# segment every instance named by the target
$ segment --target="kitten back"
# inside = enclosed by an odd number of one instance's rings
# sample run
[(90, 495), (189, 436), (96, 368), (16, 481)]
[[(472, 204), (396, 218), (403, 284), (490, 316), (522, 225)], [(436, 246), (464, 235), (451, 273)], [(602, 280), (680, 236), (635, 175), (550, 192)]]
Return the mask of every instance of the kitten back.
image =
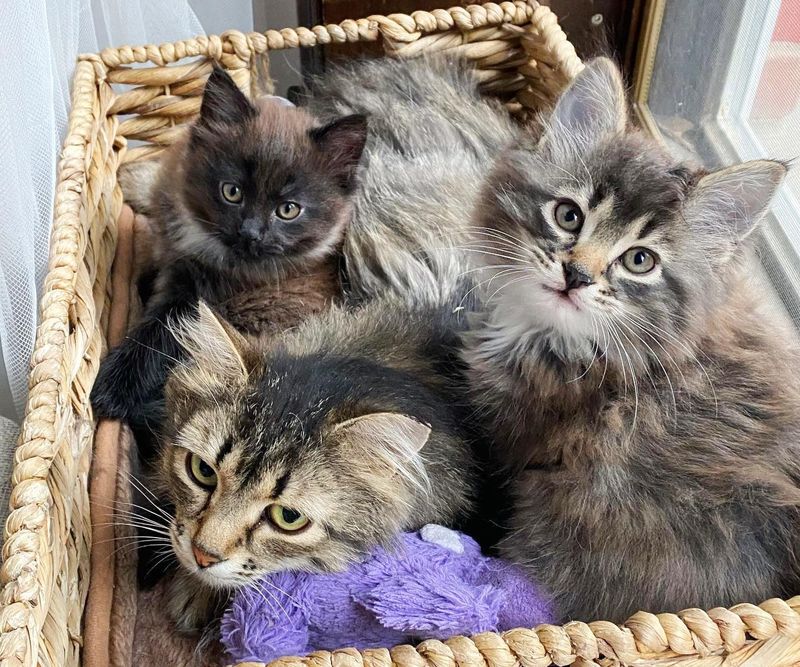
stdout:
[(465, 62), (451, 58), (427, 57), (411, 60), (386, 58), (339, 66), (315, 84), (308, 108), (322, 120), (344, 113), (366, 114), (370, 122), (360, 186), (355, 197), (353, 220), (343, 248), (353, 301), (391, 292), (411, 301), (440, 301), (459, 288), (470, 262), (465, 237), (471, 210), (484, 177), (496, 153), (516, 136), (514, 125), (499, 103), (480, 97), (476, 76)]

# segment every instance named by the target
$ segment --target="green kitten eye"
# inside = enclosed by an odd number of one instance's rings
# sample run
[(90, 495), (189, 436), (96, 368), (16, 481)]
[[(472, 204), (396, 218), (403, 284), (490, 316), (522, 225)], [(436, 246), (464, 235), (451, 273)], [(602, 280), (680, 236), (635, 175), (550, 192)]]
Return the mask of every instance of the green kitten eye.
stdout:
[(298, 511), (278, 504), (274, 504), (269, 506), (265, 512), (270, 522), (277, 528), (283, 531), (290, 532), (296, 532), (306, 527), (311, 522), (305, 515)]
[(658, 261), (656, 255), (645, 248), (638, 247), (630, 249), (623, 254), (621, 258), (622, 263), (625, 268), (632, 273), (639, 274), (644, 274), (648, 273), (654, 269)]
[(275, 212), (278, 217), (284, 220), (292, 220), (298, 217), (302, 211), (302, 206), (294, 202), (282, 202), (276, 209)]
[(559, 227), (569, 232), (577, 232), (581, 228), (584, 221), (584, 216), (579, 206), (575, 203), (571, 201), (563, 201), (556, 205), (554, 212), (555, 220)]
[(242, 202), (243, 198), (243, 191), (241, 187), (235, 183), (229, 182), (223, 182), (221, 185), (221, 192), (224, 199), (228, 202), (234, 204), (238, 204)]
[(188, 453), (186, 463), (187, 471), (191, 479), (201, 487), (207, 489), (214, 489), (217, 484), (217, 475), (214, 469), (196, 454)]

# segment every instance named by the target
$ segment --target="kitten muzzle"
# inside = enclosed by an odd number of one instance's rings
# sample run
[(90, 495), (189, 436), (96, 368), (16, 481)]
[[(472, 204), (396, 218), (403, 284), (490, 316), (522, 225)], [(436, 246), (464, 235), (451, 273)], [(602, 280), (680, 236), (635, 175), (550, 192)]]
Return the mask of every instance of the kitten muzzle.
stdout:
[(565, 291), (569, 291), (573, 289), (577, 289), (584, 286), (589, 286), (595, 283), (595, 280), (579, 265), (572, 263), (564, 263), (563, 267), (565, 283)]

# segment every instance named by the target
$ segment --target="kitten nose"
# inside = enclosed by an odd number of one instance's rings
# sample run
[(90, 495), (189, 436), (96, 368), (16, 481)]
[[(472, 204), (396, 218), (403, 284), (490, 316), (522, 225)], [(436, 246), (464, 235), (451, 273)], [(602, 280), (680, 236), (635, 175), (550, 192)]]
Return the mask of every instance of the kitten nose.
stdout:
[(241, 233), (244, 238), (250, 241), (260, 241), (262, 238), (265, 230), (261, 220), (257, 218), (247, 218), (242, 222), (241, 229)]
[(567, 291), (594, 284), (593, 278), (576, 265), (571, 263), (564, 263), (563, 267), (565, 282), (565, 288)]
[(192, 543), (192, 552), (196, 562), (199, 567), (204, 569), (214, 564), (221, 562), (223, 559), (208, 552), (199, 547), (194, 543)]

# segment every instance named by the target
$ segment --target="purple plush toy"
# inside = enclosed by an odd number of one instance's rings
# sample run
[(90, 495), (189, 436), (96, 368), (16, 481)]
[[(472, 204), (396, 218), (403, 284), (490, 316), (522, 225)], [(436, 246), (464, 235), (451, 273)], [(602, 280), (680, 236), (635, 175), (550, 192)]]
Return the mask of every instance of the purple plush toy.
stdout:
[(437, 525), (427, 525), (417, 532), (401, 534), (399, 547), (390, 551), (378, 548), (363, 561), (341, 573), (327, 574), (280, 572), (262, 579), (259, 586), (243, 589), (233, 599), (222, 620), (221, 633), (224, 646), (233, 661), (269, 662), (285, 655), (304, 655), (319, 649), (387, 647), (429, 638), (443, 639), (455, 635), (533, 626), (552, 620), (548, 600), (518, 568), (502, 560), (483, 556), (477, 543), (468, 536)]

